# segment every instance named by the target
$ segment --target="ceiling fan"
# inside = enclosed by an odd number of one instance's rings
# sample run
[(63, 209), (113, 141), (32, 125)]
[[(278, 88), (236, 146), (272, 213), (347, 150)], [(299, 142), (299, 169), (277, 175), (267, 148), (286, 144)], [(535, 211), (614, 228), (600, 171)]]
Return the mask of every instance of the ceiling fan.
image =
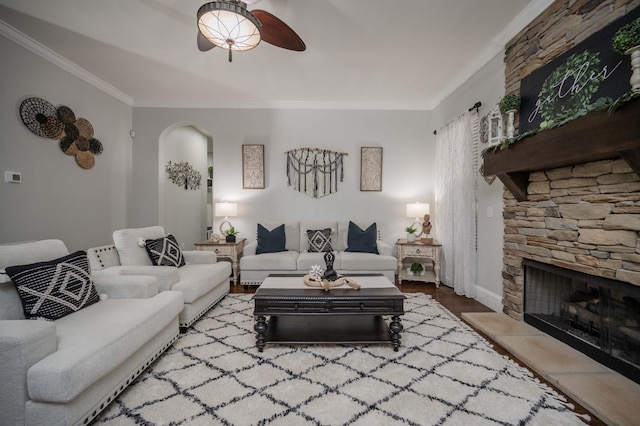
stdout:
[(207, 51), (217, 46), (229, 50), (229, 62), (233, 61), (231, 52), (249, 50), (258, 45), (261, 40), (281, 48), (297, 51), (303, 51), (307, 48), (302, 40), (288, 25), (272, 14), (263, 10), (247, 11), (247, 3), (254, 4), (261, 0), (250, 0), (246, 1), (234, 0), (220, 0), (206, 3), (200, 7), (197, 13), (197, 23), (198, 27), (197, 44), (200, 51)]

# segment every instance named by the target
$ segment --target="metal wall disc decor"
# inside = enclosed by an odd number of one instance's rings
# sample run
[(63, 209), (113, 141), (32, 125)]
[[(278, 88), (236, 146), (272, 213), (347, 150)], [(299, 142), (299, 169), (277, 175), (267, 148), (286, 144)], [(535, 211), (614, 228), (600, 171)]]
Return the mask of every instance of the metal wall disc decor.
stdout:
[(94, 127), (86, 118), (77, 118), (72, 109), (66, 106), (61, 106), (56, 109), (52, 104), (43, 99), (32, 97), (24, 100), (20, 106), (20, 115), (25, 126), (35, 134), (42, 137), (59, 140), (59, 147), (65, 154), (76, 157), (76, 164), (85, 169), (91, 169), (95, 164), (95, 155), (100, 155), (103, 151), (103, 145), (98, 139), (94, 138)]
[(196, 170), (187, 162), (172, 163), (170, 160), (165, 166), (166, 173), (169, 180), (176, 185), (182, 187), (186, 190), (196, 190), (200, 188), (202, 178), (200, 173)]
[(20, 115), (23, 122), (26, 127), (35, 134), (44, 138), (52, 138), (56, 139), (63, 131), (63, 123), (58, 119), (55, 106), (45, 100), (40, 98), (32, 97), (24, 100), (20, 106)]

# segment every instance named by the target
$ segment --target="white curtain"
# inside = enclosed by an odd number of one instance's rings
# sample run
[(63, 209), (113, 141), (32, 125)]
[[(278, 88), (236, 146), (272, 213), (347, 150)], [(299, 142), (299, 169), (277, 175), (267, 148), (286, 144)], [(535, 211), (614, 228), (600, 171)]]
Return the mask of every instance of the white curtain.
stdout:
[(476, 190), (477, 148), (472, 128), (472, 113), (467, 112), (453, 120), (437, 131), (436, 142), (436, 186), (435, 190), (437, 218), (435, 224), (438, 240), (442, 244), (441, 259), (441, 281), (454, 288), (455, 293), (469, 297), (475, 297), (476, 275)]

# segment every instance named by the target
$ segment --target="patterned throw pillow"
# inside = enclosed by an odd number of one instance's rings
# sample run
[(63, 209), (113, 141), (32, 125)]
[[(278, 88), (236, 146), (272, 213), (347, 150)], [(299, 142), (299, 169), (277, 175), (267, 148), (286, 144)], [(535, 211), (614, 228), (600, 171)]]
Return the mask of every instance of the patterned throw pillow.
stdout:
[(29, 319), (43, 318), (49, 320), (55, 320), (82, 309), (99, 301), (99, 296), (90, 275), (86, 252), (78, 251), (63, 257), (46, 262), (41, 262), (25, 265), (7, 267), (6, 272), (15, 284), (22, 303), (25, 317)]
[(177, 241), (173, 235), (169, 234), (168, 236), (156, 239), (149, 239), (145, 240), (145, 248), (153, 264), (157, 266), (167, 266), (180, 267), (186, 265), (183, 254)]
[(329, 228), (318, 230), (306, 230), (309, 242), (309, 252), (327, 252), (333, 250), (331, 244), (331, 229)]

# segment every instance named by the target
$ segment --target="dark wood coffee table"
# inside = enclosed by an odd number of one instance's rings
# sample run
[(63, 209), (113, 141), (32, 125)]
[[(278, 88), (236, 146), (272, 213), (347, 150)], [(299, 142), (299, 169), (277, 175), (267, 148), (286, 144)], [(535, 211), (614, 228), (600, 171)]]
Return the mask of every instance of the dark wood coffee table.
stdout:
[[(399, 317), (404, 314), (403, 304), (405, 297), (393, 283), (383, 276), (352, 276), (362, 287), (359, 291), (346, 286), (327, 291), (305, 286), (301, 276), (278, 276), (270, 275), (257, 290), (253, 297), (255, 304), (254, 314), (255, 320), (254, 330), (257, 332), (256, 343), (258, 350), (262, 352), (266, 344), (357, 344), (390, 343), (397, 352), (400, 345), (400, 332), (404, 330)], [(389, 326), (382, 316), (390, 316), (391, 320)]]

